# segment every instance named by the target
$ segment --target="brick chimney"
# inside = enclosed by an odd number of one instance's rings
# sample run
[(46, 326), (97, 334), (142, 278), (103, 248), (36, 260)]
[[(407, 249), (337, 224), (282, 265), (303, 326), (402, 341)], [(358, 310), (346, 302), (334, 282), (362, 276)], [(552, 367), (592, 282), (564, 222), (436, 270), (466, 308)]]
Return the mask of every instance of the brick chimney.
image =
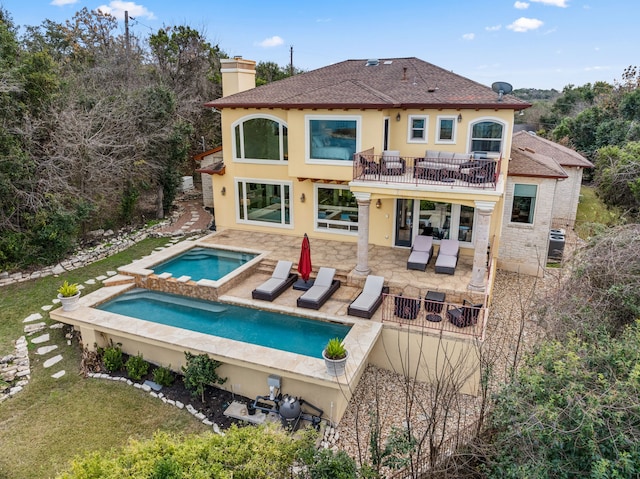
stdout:
[(232, 59), (220, 59), (221, 67), (222, 81), (223, 97), (224, 97), (250, 89), (255, 88), (255, 68), (256, 62), (252, 60), (244, 60), (241, 56), (237, 56)]

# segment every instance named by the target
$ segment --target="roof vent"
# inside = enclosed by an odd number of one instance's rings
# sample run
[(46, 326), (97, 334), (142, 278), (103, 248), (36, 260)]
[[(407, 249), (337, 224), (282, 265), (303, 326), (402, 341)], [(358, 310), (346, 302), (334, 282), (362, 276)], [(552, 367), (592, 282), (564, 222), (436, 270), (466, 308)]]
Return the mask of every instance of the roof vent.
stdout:
[(379, 64), (379, 60), (377, 59), (368, 59), (366, 63), (366, 66), (378, 66)]
[(393, 61), (391, 60), (386, 60), (382, 63), (385, 65), (389, 65), (392, 64)]

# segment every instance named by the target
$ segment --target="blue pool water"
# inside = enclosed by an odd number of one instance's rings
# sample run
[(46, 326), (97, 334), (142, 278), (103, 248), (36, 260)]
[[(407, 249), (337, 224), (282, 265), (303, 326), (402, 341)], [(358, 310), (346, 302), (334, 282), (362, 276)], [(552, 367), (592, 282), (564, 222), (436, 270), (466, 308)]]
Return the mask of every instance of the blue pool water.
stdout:
[(150, 290), (138, 288), (127, 292), (97, 307), (98, 309), (153, 322), (244, 342), (318, 358), (322, 357), (321, 353), (328, 340), (336, 337), (343, 339), (350, 330), (350, 326), (260, 310), (222, 303), (202, 300)]
[(190, 276), (192, 280), (197, 281), (201, 279), (218, 280), (252, 259), (257, 256), (255, 254), (233, 251), (209, 248), (195, 247), (165, 262), (159, 264), (153, 267), (154, 273), (159, 274), (166, 272), (171, 273), (173, 277)]

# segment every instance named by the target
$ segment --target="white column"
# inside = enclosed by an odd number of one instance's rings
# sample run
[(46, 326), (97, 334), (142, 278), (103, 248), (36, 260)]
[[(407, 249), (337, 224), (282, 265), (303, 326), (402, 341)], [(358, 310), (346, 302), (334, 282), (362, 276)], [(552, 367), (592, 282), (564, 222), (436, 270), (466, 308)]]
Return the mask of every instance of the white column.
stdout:
[(489, 234), (492, 214), (496, 203), (487, 201), (475, 201), (475, 208), (477, 212), (476, 222), (474, 225), (475, 234), (473, 267), (471, 280), (468, 286), (469, 290), (484, 292), (486, 288), (487, 260), (487, 250), (489, 243)]
[(370, 210), (371, 194), (369, 193), (354, 192), (353, 194), (357, 200), (358, 206), (358, 230), (357, 253), (357, 263), (355, 269), (355, 273), (361, 275), (366, 275), (370, 273), (370, 269), (368, 265), (368, 248), (369, 244), (368, 240), (369, 232), (369, 216)]

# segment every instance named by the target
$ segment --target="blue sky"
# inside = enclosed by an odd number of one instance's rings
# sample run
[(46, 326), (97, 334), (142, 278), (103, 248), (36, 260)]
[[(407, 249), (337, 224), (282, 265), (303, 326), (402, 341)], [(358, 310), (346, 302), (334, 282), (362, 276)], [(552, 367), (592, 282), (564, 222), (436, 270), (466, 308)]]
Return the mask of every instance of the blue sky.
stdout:
[(0, 0), (0, 5), (8, 11), (16, 25), (40, 25), (45, 18), (62, 23), (84, 7), (107, 11), (122, 19), (126, 9), (132, 18), (131, 30), (142, 38), (164, 26), (188, 25), (203, 32), (211, 43), (216, 43), (230, 56), (238, 55), (258, 61), (273, 61), (283, 66), (288, 64), (291, 45), (295, 66), (309, 70), (347, 59), (398, 57), (417, 57), (486, 85), (499, 81), (509, 82), (516, 88), (562, 88), (567, 84), (580, 85), (602, 80), (611, 83), (620, 78), (626, 66), (639, 64), (640, 29), (636, 27), (640, 12), (640, 2), (624, 0), (463, 0), (433, 1), (325, 0), (321, 2), (246, 0), (227, 1), (209, 0), (140, 0), (134, 2), (115, 0)]

